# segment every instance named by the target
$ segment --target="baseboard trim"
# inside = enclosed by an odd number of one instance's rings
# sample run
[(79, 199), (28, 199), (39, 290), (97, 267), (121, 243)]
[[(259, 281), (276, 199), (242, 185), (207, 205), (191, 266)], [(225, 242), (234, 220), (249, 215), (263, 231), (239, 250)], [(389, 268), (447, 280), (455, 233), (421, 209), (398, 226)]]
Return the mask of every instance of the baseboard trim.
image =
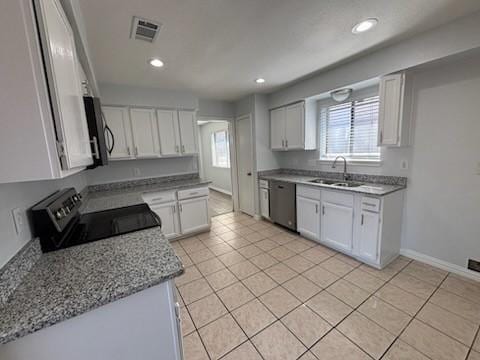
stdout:
[(259, 214), (255, 214), (253, 217), (255, 221), (256, 220), (258, 221), (262, 220), (262, 216), (258, 215)]
[(232, 196), (232, 193), (227, 191), (227, 190), (222, 189), (214, 186), (209, 186), (209, 190), (210, 189), (223, 193), (227, 195)]
[(400, 254), (413, 259), (439, 268), (450, 272), (473, 280), (480, 281), (480, 273), (475, 272), (468, 269), (427, 255), (408, 249), (401, 249)]

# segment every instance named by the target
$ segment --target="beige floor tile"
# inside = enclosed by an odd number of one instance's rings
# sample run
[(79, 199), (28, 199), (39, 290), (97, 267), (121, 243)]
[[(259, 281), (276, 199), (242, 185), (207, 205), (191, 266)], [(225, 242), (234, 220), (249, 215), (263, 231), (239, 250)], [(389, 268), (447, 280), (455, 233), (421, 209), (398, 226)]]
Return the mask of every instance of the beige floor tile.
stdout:
[(252, 263), (250, 261), (246, 260), (235, 264), (228, 267), (231, 272), (238, 278), (241, 280), (246, 278), (260, 271), (260, 269)]
[(302, 302), (306, 301), (321, 291), (321, 288), (316, 285), (312, 282), (304, 277), (300, 275), (282, 284), (282, 286), (286, 289), (296, 297)]
[(302, 355), (299, 359), (300, 360), (318, 360), (318, 358), (314, 356), (311, 352), (306, 352), (306, 353)]
[(280, 233), (270, 237), (270, 239), (280, 245), (284, 245), (296, 239), (289, 233)]
[(394, 277), (394, 276), (400, 271), (392, 268), (389, 268), (388, 266), (381, 270), (377, 269), (365, 264), (363, 264), (358, 268), (361, 270), (373, 276), (383, 280), (387, 281)]
[(191, 253), (199, 251), (206, 249), (206, 246), (199, 240), (195, 238), (196, 239), (180, 240), (182, 246), (186, 253), (190, 255)]
[(281, 284), (289, 280), (298, 275), (295, 271), (291, 269), (282, 263), (279, 263), (265, 270), (265, 271), (270, 277), (278, 283)]
[(323, 262), (318, 266), (320, 266), (333, 273), (341, 277), (345, 276), (348, 273), (354, 269), (355, 267), (344, 262), (340, 260), (335, 257), (332, 257)]
[(283, 261), (296, 255), (296, 253), (290, 250), (284, 246), (280, 246), (278, 247), (273, 249), (268, 252), (269, 254), (279, 261)]
[(354, 285), (349, 282), (342, 279), (340, 279), (334, 283), (326, 289), (328, 292), (354, 308), (358, 306), (368, 298), (370, 294), (364, 290)]
[(217, 295), (212, 294), (195, 302), (187, 306), (193, 321), (196, 327), (200, 328), (209, 323), (219, 318), (227, 313), (227, 309), (225, 307), (219, 299)]
[(231, 246), (233, 248), (237, 250), (238, 250), (247, 246), (251, 245), (251, 243), (249, 241), (242, 237), (239, 237), (232, 240), (228, 241), (227, 240), (227, 244)]
[(359, 261), (351, 257), (341, 253), (339, 253), (335, 255), (334, 258), (344, 262), (354, 267), (357, 267), (361, 265), (362, 263)]
[(221, 243), (210, 247), (211, 252), (212, 252), (217, 256), (219, 256), (230, 252), (234, 250), (229, 244), (225, 243)]
[(477, 335), (477, 337), (473, 345), (473, 349), (479, 352), (480, 352), (480, 331)]
[(418, 314), (416, 318), (424, 322), (434, 328), (450, 336), (460, 342), (470, 347), (474, 340), (478, 327), (478, 325), (450, 312), (439, 307), (431, 303), (427, 303)]
[(256, 243), (255, 244), (264, 251), (269, 251), (279, 246), (277, 243), (272, 240), (267, 238)]
[(400, 335), (401, 331), (407, 326), (411, 319), (411, 317), (405, 313), (397, 309), (391, 305), (374, 296), (373, 296), (364, 303), (358, 308), (358, 311), (390, 332), (395, 335)]
[(234, 284), (217, 292), (217, 294), (225, 305), (227, 309), (231, 311), (236, 308), (248, 302), (254, 298), (254, 296), (240, 281)]
[(257, 223), (256, 223), (249, 226), (252, 230), (256, 231), (260, 231), (265, 230), (269, 228), (265, 223), (259, 223), (261, 222)]
[(468, 300), (462, 297), (440, 288), (432, 296), (429, 301), (466, 319), (476, 323), (480, 323), (480, 304), (475, 303)]
[(212, 230), (215, 234), (220, 235), (227, 232), (232, 231), (229, 228), (223, 225), (214, 226), (212, 223)]
[(417, 296), (424, 299), (428, 299), (435, 290), (436, 286), (430, 284), (408, 275), (401, 272), (393, 278), (390, 282), (391, 284), (396, 286)]
[(337, 327), (337, 329), (375, 359), (380, 359), (385, 352), (395, 339), (395, 336), (384, 329), (363, 315), (357, 312), (355, 312), (350, 315), (341, 323)]
[(354, 310), (352, 308), (338, 299), (331, 295), (325, 291), (321, 292), (306, 302), (306, 305), (328, 322), (332, 325), (335, 326), (352, 312)]
[(279, 317), (283, 316), (296, 307), (302, 303), (287, 291), (281, 287), (278, 287), (262, 295), (259, 299), (275, 316)]
[(455, 340), (427, 325), (415, 319), (414, 319), (402, 334), (400, 338), (407, 343), (430, 358), (436, 360), (443, 360), (466, 359), (468, 348)]
[(263, 253), (261, 254), (250, 258), (250, 261), (254, 264), (259, 268), (261, 269), (265, 269), (273, 265), (278, 263), (278, 260), (277, 260), (273, 257), (267, 253)]
[(480, 360), (480, 352), (475, 352), (477, 351), (472, 350), (469, 355), (467, 360)]
[(325, 321), (305, 305), (301, 305), (285, 316), (281, 320), (284, 325), (307, 347), (310, 347), (328, 332), (333, 327)]
[(243, 237), (254, 232), (256, 232), (255, 231), (247, 227), (242, 227), (240, 228), (234, 230), (234, 231), (239, 234)]
[(418, 297), (397, 287), (390, 284), (387, 284), (379, 290), (375, 295), (399, 309), (405, 312), (411, 316), (414, 316), (418, 312), (425, 302), (425, 300)]
[(186, 268), (192, 265), (193, 265), (193, 263), (189, 256), (186, 254), (182, 255), (179, 255), (179, 257), (184, 267)]
[(277, 321), (251, 339), (253, 343), (265, 360), (295, 360), (303, 353), (307, 350), (301, 343), (281, 322)]
[(177, 286), (181, 286), (198, 279), (202, 278), (202, 274), (199, 271), (196, 266), (192, 266), (185, 268), (185, 272), (180, 276), (176, 278), (175, 279), (175, 283)]
[(197, 332), (195, 332), (185, 337), (184, 336), (183, 340), (184, 358), (190, 360), (210, 360)]
[(313, 282), (317, 285), (323, 288), (327, 287), (339, 279), (339, 276), (334, 274), (323, 268), (318, 265), (304, 272), (303, 275), (304, 276)]
[(208, 295), (212, 293), (213, 291), (205, 279), (202, 278), (189, 283), (178, 288), (181, 295), (186, 305), (187, 305)]
[(316, 264), (319, 264), (334, 255), (325, 252), (319, 247), (313, 247), (299, 254), (303, 257), (312, 262)]
[(283, 263), (299, 273), (302, 273), (307, 270), (316, 265), (312, 262), (299, 255), (297, 255), (283, 261)]
[(290, 250), (298, 254), (303, 252), (311, 248), (312, 248), (312, 246), (306, 243), (299, 241), (293, 241), (286, 243), (284, 246)]
[(258, 232), (268, 238), (269, 237), (273, 236), (282, 232), (282, 231), (275, 227), (274, 227), (263, 230), (262, 230)]
[(265, 293), (278, 286), (278, 284), (263, 272), (259, 272), (242, 281), (244, 284), (255, 296), (259, 296)]
[(426, 264), (421, 263), (416, 261), (413, 261), (402, 270), (402, 273), (404, 273), (431, 284), (437, 287), (444, 280), (448, 273), (445, 271)]
[(445, 281), (441, 285), (442, 288), (465, 298), (476, 303), (480, 304), (480, 283), (464, 278), (451, 274), (449, 274)]
[(194, 331), (195, 331), (195, 328), (192, 320), (186, 308), (184, 307), (185, 308), (181, 308), (180, 312), (181, 318), (181, 328), (183, 336), (184, 336), (188, 335)]
[(322, 360), (372, 360), (369, 356), (347, 338), (343, 335), (334, 329), (318, 342), (311, 350), (312, 353)]
[(252, 257), (260, 254), (264, 251), (255, 245), (251, 244), (242, 248), (238, 249), (238, 252), (248, 259)]
[(385, 281), (381, 279), (375, 277), (359, 269), (355, 269), (344, 277), (344, 279), (361, 288), (368, 292), (372, 293), (379, 289), (380, 287), (384, 285)]
[(200, 329), (199, 333), (204, 343), (208, 353), (212, 359), (218, 359), (248, 339), (229, 313), (221, 318)]
[[(227, 242), (238, 238), (241, 238), (241, 235), (238, 234), (233, 231), (229, 231), (224, 233), (223, 233), (220, 235), (219, 236), (220, 238)], [(231, 219), (227, 221), (233, 221)]]
[(213, 246), (224, 243), (224, 242), (221, 238), (216, 236), (211, 236), (213, 237), (204, 238), (206, 239), (201, 240), (204, 245), (208, 248), (210, 248)]
[(266, 238), (266, 236), (261, 234), (257, 232), (253, 232), (255, 233), (249, 233), (251, 234), (244, 235), (244, 238), (251, 242), (251, 243), (255, 243), (262, 240)]
[(230, 285), (238, 281), (236, 277), (227, 269), (223, 269), (219, 271), (218, 271), (207, 276), (206, 277), (206, 278), (208, 282), (215, 291), (217, 291)]
[[(222, 360), (262, 360), (261, 356), (259, 354), (250, 341), (247, 341), (229, 353), (224, 357), (223, 356)], [(186, 359), (184, 360), (188, 360), (190, 359)]]
[(218, 256), (218, 259), (226, 266), (231, 266), (246, 260), (241, 254), (236, 251), (232, 251), (225, 254)]
[(275, 316), (274, 316), (259, 300), (255, 299), (238, 308), (232, 312), (233, 317), (235, 318), (249, 338), (257, 333), (265, 328), (276, 320)]
[(392, 346), (387, 353), (383, 358), (385, 360), (429, 360), (427, 357), (409, 345), (398, 339)]
[(203, 275), (204, 276), (208, 275), (220, 270), (225, 269), (225, 266), (218, 258), (214, 258), (201, 263), (200, 263), (196, 265), (198, 269)]

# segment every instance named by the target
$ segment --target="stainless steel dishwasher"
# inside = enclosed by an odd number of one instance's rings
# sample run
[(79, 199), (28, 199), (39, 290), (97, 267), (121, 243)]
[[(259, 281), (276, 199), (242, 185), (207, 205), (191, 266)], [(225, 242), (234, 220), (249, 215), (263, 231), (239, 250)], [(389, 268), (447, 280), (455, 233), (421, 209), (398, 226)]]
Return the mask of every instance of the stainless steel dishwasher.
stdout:
[(270, 216), (272, 221), (296, 232), (297, 227), (296, 214), (296, 184), (276, 180), (272, 180), (270, 183)]

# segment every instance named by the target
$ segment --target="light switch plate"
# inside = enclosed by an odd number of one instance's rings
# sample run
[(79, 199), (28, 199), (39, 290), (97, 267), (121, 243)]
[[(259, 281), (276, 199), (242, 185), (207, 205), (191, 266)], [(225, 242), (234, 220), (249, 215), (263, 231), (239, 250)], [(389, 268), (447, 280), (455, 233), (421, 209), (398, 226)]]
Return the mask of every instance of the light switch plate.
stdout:
[(24, 231), (24, 227), (28, 225), (27, 224), (26, 213), (24, 209), (16, 208), (12, 210), (12, 215), (16, 233), (17, 235), (21, 235)]
[(401, 169), (406, 170), (408, 169), (408, 160), (404, 159), (401, 162)]

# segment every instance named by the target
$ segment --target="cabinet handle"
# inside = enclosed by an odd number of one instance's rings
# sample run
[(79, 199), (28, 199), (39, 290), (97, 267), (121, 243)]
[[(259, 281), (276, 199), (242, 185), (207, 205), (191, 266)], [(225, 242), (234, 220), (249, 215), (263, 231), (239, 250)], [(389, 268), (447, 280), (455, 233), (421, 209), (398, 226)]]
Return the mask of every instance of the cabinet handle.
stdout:
[(179, 204), (179, 211), (182, 212), (183, 211), (182, 204)]
[(364, 214), (362, 214), (361, 217), (361, 226), (363, 226), (364, 222)]
[(127, 153), (130, 157), (131, 154), (130, 147), (127, 147)]
[(135, 146), (135, 156), (138, 156), (138, 148), (139, 147)]
[(186, 146), (182, 145), (182, 152), (185, 153), (185, 147)]
[(325, 206), (322, 206), (322, 215), (325, 215)]
[(175, 205), (173, 205), (172, 208), (172, 213), (175, 214), (176, 212)]
[(285, 140), (285, 147), (288, 148), (288, 140)]
[(177, 144), (175, 147), (175, 152), (178, 153), (179, 153), (179, 147)]
[(285, 146), (285, 141), (286, 140), (282, 139), (282, 148), (286, 147)]
[(315, 204), (315, 211), (318, 215), (318, 209), (319, 211), (318, 207), (318, 204)]

